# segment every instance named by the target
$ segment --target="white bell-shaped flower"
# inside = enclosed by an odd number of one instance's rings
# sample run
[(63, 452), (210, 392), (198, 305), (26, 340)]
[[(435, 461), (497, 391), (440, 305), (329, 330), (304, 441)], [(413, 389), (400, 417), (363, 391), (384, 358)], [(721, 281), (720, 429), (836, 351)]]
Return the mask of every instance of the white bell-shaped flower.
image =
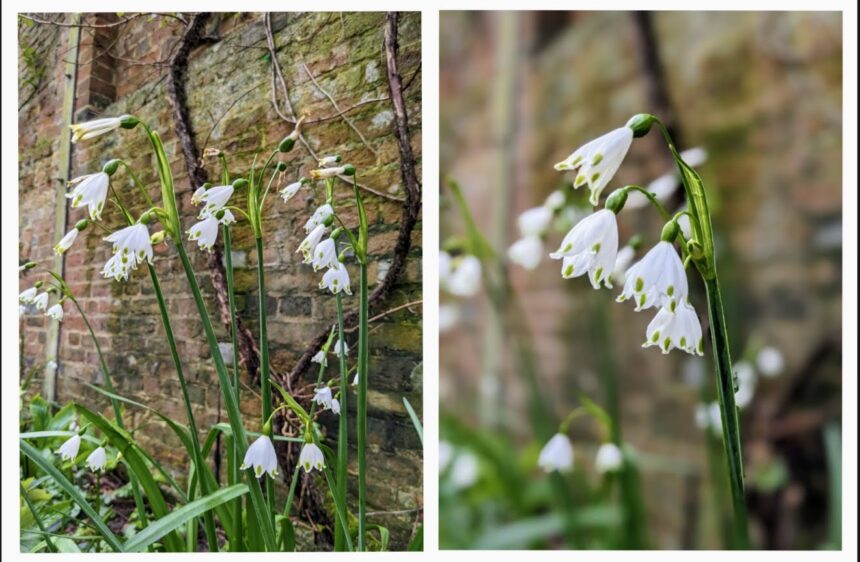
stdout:
[(37, 310), (46, 311), (48, 304), (49, 300), (49, 296), (47, 292), (44, 292), (39, 294), (34, 298), (32, 302)]
[(559, 171), (570, 171), (579, 170), (573, 182), (575, 188), (588, 184), (591, 193), (589, 200), (593, 206), (598, 205), (601, 192), (611, 180), (627, 153), (633, 141), (633, 130), (629, 127), (625, 126), (614, 130), (584, 145), (575, 151), (565, 160), (556, 164), (555, 169)]
[(334, 166), (341, 161), (341, 157), (338, 155), (329, 155), (331, 156), (326, 156), (318, 160), (318, 166), (321, 168), (325, 168)]
[(315, 390), (315, 393), (312, 402), (320, 405), (323, 409), (327, 409), (331, 408), (333, 396), (332, 394), (331, 387), (325, 386)]
[(304, 226), (305, 232), (310, 232), (319, 225), (324, 224), (334, 213), (332, 206), (329, 204), (324, 204), (315, 210)]
[(340, 166), (338, 167), (330, 167), (313, 170), (310, 173), (311, 178), (315, 179), (315, 180), (332, 178), (338, 176), (346, 174), (346, 166)]
[(549, 208), (545, 206), (530, 208), (518, 216), (517, 222), (520, 233), (522, 237), (535, 236), (540, 236), (548, 229), (553, 217), (553, 211)]
[(735, 403), (738, 408), (745, 408), (751, 403), (754, 396), (757, 383), (757, 376), (754, 368), (752, 364), (746, 361), (740, 361), (735, 364), (733, 369), (735, 378), (737, 383), (737, 389), (735, 392)]
[(458, 323), (460, 314), (458, 307), (451, 304), (440, 304), (438, 310), (438, 328), (440, 333), (446, 332), (452, 329)]
[(333, 353), (339, 355), (343, 349), (343, 354), (348, 357), (349, 352), (349, 348), (348, 344), (340, 339), (338, 339), (335, 343), (333, 347)]
[(203, 206), (197, 218), (202, 219), (214, 214), (225, 206), (233, 194), (234, 190), (233, 185), (218, 185), (205, 190), (201, 193), (199, 188), (195, 193), (192, 199), (203, 205)]
[(217, 239), (219, 228), (219, 222), (214, 215), (210, 215), (202, 220), (194, 224), (187, 232), (189, 240), (197, 242), (200, 249), (208, 251), (211, 251)]
[(453, 295), (461, 297), (469, 297), (474, 295), (479, 291), (481, 284), (481, 265), (480, 260), (476, 257), (471, 255), (467, 255), (454, 260), (446, 285), (447, 290)]
[(94, 472), (99, 471), (104, 471), (107, 461), (105, 447), (100, 446), (92, 451), (85, 461), (86, 464), (89, 469)]
[(61, 460), (74, 460), (78, 454), (81, 442), (81, 437), (76, 434), (64, 442), (56, 451), (60, 456)]
[(508, 257), (510, 261), (522, 267), (527, 270), (534, 270), (539, 266), (544, 250), (543, 242), (539, 236), (527, 236), (515, 242), (508, 250)]
[(336, 266), (329, 268), (324, 274), (319, 284), (320, 289), (329, 289), (333, 295), (341, 291), (351, 296), (350, 281), (348, 272), (344, 264), (338, 261)]
[(66, 251), (71, 248), (77, 237), (79, 232), (77, 228), (73, 228), (68, 232), (67, 232), (61, 240), (55, 244), (53, 248), (55, 253), (58, 255), (62, 255)]
[(64, 317), (64, 312), (62, 304), (57, 303), (52, 306), (46, 310), (46, 315), (51, 318), (58, 321), (62, 321)]
[(356, 372), (351, 383), (352, 386), (358, 386), (360, 378), (359, 373), (357, 370)]
[(153, 251), (150, 236), (146, 225), (137, 223), (113, 233), (104, 240), (112, 243), (114, 255), (105, 265), (101, 275), (107, 278), (112, 277), (117, 280), (127, 279), (130, 271), (136, 269), (138, 264), (147, 261), (151, 264), (153, 257)]
[(573, 448), (569, 439), (564, 435), (557, 433), (550, 439), (540, 452), (538, 464), (545, 472), (560, 471), (562, 472), (571, 470), (573, 466)]
[(337, 252), (336, 241), (332, 238), (327, 238), (315, 246), (312, 255), (311, 264), (314, 271), (318, 271), (319, 269), (336, 267), (339, 262)]
[(318, 224), (312, 229), (298, 247), (297, 252), (301, 252), (304, 257), (303, 263), (310, 264), (312, 261), (312, 257), (313, 251), (327, 232), (327, 228), (323, 224)]
[(555, 190), (547, 198), (544, 203), (544, 207), (546, 207), (553, 211), (559, 210), (564, 206), (565, 202), (565, 196), (563, 192), (559, 190)]
[(637, 311), (656, 306), (672, 308), (672, 303), (678, 303), (685, 300), (688, 295), (688, 287), (686, 275), (680, 257), (672, 244), (663, 240), (654, 246), (644, 257), (627, 271), (625, 285), (622, 293), (616, 300), (621, 302), (634, 297)]
[(26, 304), (33, 304), (34, 300), (38, 293), (38, 291), (35, 287), (31, 287), (26, 289), (19, 294), (19, 302)]
[(271, 439), (266, 435), (261, 435), (248, 447), (242, 464), (239, 469), (243, 470), (253, 468), (255, 477), (259, 478), (266, 472), (271, 478), (275, 478), (278, 474), (277, 456)]
[(121, 126), (121, 118), (117, 117), (103, 118), (70, 125), (72, 132), (72, 137), (71, 142), (75, 143), (81, 140), (88, 140), (117, 129)]
[(300, 180), (290, 184), (281, 189), (280, 193), (284, 201), (287, 202), (295, 196), (299, 191), (304, 184), (304, 180)]
[(303, 467), (306, 473), (314, 469), (322, 471), (325, 467), (325, 462), (323, 453), (320, 448), (313, 443), (305, 443), (300, 453), (299, 461), (299, 465)]
[(695, 310), (685, 299), (669, 307), (661, 307), (657, 314), (649, 324), (646, 330), (646, 341), (641, 347), (658, 346), (665, 355), (674, 347), (695, 355), (703, 355), (703, 349), (702, 328)]
[(320, 364), (327, 367), (327, 359), (323, 351), (319, 350), (312, 358), (311, 361), (315, 363)]
[(71, 208), (87, 207), (91, 219), (95, 220), (99, 220), (103, 209), (109, 186), (109, 175), (103, 172), (98, 172), (73, 179), (69, 184), (74, 187), (71, 192), (66, 194), (67, 198), (71, 199)]
[(763, 376), (768, 377), (775, 377), (782, 373), (785, 367), (785, 361), (782, 353), (776, 347), (768, 346), (759, 351), (756, 358), (756, 365)]
[(25, 306), (21, 305), (18, 306), (19, 318), (21, 318), (25, 315), (27, 310)]
[(554, 259), (562, 259), (562, 276), (566, 279), (577, 277), (587, 273), (593, 287), (599, 290), (601, 282), (608, 288), (612, 287), (611, 275), (614, 270), (618, 248), (618, 231), (615, 213), (607, 209), (602, 209), (580, 221), (570, 230), (563, 240), (559, 249), (549, 255)]
[(331, 410), (334, 414), (339, 415), (340, 413), (340, 404), (337, 398), (332, 398)]
[(619, 447), (612, 443), (603, 443), (598, 450), (595, 459), (595, 467), (598, 472), (602, 474), (619, 471), (623, 464), (623, 454)]
[(705, 430), (709, 430), (719, 436), (722, 432), (722, 413), (718, 402), (712, 402), (707, 404), (701, 403), (696, 406), (695, 415), (695, 422), (698, 428)]

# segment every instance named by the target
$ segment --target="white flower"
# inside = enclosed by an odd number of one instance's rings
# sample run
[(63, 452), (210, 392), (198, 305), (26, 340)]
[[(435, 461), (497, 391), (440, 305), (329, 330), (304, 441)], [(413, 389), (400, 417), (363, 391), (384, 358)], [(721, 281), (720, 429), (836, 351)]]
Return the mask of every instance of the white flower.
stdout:
[(737, 389), (735, 393), (735, 403), (738, 408), (744, 408), (750, 404), (754, 396), (756, 385), (756, 374), (753, 365), (746, 361), (739, 361), (734, 366), (734, 373), (737, 383)]
[(329, 386), (324, 386), (324, 387), (316, 389), (312, 402), (320, 405), (323, 409), (327, 409), (331, 408), (332, 402), (332, 392)]
[(219, 229), (219, 222), (212, 214), (202, 220), (194, 224), (187, 232), (189, 241), (197, 241), (199, 248), (204, 250), (211, 251), (216, 241)]
[(703, 148), (699, 147), (695, 147), (681, 152), (680, 155), (681, 159), (691, 167), (695, 167), (704, 163), (707, 159), (707, 151)]
[(260, 478), (266, 472), (271, 478), (275, 478), (278, 474), (277, 457), (272, 441), (267, 435), (261, 435), (248, 447), (242, 464), (239, 469), (244, 470), (253, 467), (254, 473), (256, 478)]
[(553, 211), (558, 210), (564, 206), (565, 200), (565, 196), (563, 192), (559, 190), (556, 190), (549, 195), (543, 205)]
[(24, 316), (26, 312), (26, 307), (22, 305), (20, 305), (18, 306), (19, 318), (20, 318)]
[(37, 310), (45, 311), (47, 308), (49, 297), (48, 292), (44, 292), (37, 295), (32, 301), (35, 306)]
[(518, 216), (517, 223), (521, 236), (526, 237), (534, 235), (540, 235), (545, 232), (552, 220), (553, 212), (550, 208), (543, 206), (528, 209)]
[(147, 261), (151, 264), (153, 257), (153, 251), (150, 236), (146, 225), (138, 223), (113, 233), (104, 240), (112, 243), (114, 255), (105, 265), (101, 275), (107, 278), (112, 277), (116, 280), (127, 279), (130, 271), (136, 269), (138, 264)]
[(46, 310), (46, 315), (51, 318), (58, 321), (62, 321), (64, 316), (64, 312), (62, 304), (57, 303)]
[(722, 419), (720, 405), (716, 402), (712, 402), (708, 404), (697, 404), (695, 412), (695, 419), (697, 427), (704, 430), (708, 429), (717, 434), (722, 434)]
[(508, 257), (510, 261), (519, 265), (527, 270), (534, 270), (539, 266), (543, 252), (543, 243), (540, 237), (532, 235), (533, 236), (527, 236), (515, 242), (508, 250)]
[[(646, 186), (646, 190), (653, 194), (657, 201), (661, 203), (665, 203), (679, 187), (681, 182), (678, 176), (677, 171), (673, 170), (659, 177), (651, 182)], [(648, 206), (650, 203), (649, 199), (642, 193), (636, 190), (630, 190), (625, 205), (625, 209), (638, 209)]]
[(440, 250), (439, 257), (439, 279), (440, 287), (446, 287), (452, 270), (452, 257), (446, 252)]
[(88, 468), (92, 471), (104, 471), (107, 459), (106, 458), (106, 452), (104, 447), (100, 446), (93, 451), (92, 451), (85, 461)]
[(191, 200), (191, 204), (198, 205), (202, 203), (201, 197), (206, 193), (207, 188), (202, 186), (198, 187), (192, 195)]
[(325, 355), (322, 350), (319, 350), (314, 356), (311, 360), (312, 362), (320, 364), (324, 366), (327, 366), (327, 359)]
[(324, 157), (318, 161), (318, 167), (323, 168), (331, 167), (333, 166), (341, 161), (341, 157), (338, 155), (328, 156)]
[(438, 326), (440, 333), (445, 332), (453, 328), (457, 323), (459, 319), (459, 310), (456, 306), (449, 304), (441, 304), (438, 309)]
[(304, 179), (298, 181), (290, 184), (283, 188), (280, 193), (285, 203), (292, 199), (296, 195), (303, 185)]
[(231, 224), (235, 222), (235, 218), (232, 212), (228, 208), (224, 208), (220, 211), (222, 211), (222, 215), (220, 219), (219, 218), (219, 223), (223, 225), (227, 225)]
[(656, 306), (672, 308), (673, 304), (685, 300), (688, 295), (688, 289), (687, 280), (681, 260), (673, 245), (665, 241), (661, 241), (656, 245), (638, 262), (627, 271), (625, 284), (622, 294), (616, 299), (619, 303), (635, 296), (636, 311)]
[(570, 230), (563, 240), (559, 249), (550, 255), (553, 259), (563, 259), (562, 268), (562, 276), (566, 279), (580, 276), (587, 273), (593, 287), (599, 290), (601, 282), (608, 288), (612, 287), (611, 274), (614, 270), (618, 246), (618, 231), (615, 213), (607, 209), (602, 209), (580, 221)]
[(313, 251), (319, 243), (322, 238), (326, 233), (327, 229), (323, 224), (317, 224), (300, 244), (297, 251), (303, 253), (304, 257), (303, 263), (310, 264), (312, 260), (312, 255)]
[(319, 288), (324, 289), (329, 289), (332, 294), (337, 294), (340, 290), (349, 295), (351, 294), (349, 274), (344, 264), (338, 261), (336, 266), (329, 268), (325, 273), (320, 281)]
[(573, 465), (573, 448), (568, 438), (564, 435), (557, 433), (551, 438), (543, 448), (540, 453), (538, 461), (538, 465), (547, 473), (554, 471), (568, 471), (572, 469)]
[(756, 363), (761, 374), (767, 377), (774, 377), (781, 374), (785, 366), (783, 355), (777, 348), (770, 346), (760, 350), (756, 358)]
[(72, 132), (72, 138), (71, 142), (75, 143), (81, 140), (87, 140), (101, 135), (119, 128), (121, 124), (121, 119), (116, 116), (111, 118), (104, 118), (70, 125)]
[(333, 398), (332, 401), (331, 406), (331, 410), (334, 414), (339, 415), (340, 413), (340, 406), (339, 401), (335, 398)]
[(623, 456), (621, 450), (613, 443), (604, 443), (598, 449), (595, 460), (595, 467), (598, 472), (602, 474), (619, 470), (623, 464)]
[(352, 386), (358, 386), (359, 382), (359, 373), (357, 370), (356, 372), (353, 379), (351, 383)]
[(331, 178), (337, 176), (344, 175), (346, 171), (346, 166), (340, 166), (338, 167), (331, 167), (313, 170), (309, 173), (313, 179), (324, 179)]
[(627, 245), (620, 249), (617, 254), (614, 268), (612, 274), (613, 281), (623, 285), (626, 279), (626, 273), (635, 256), (635, 251), (631, 246)]
[(316, 245), (313, 251), (311, 264), (315, 272), (324, 267), (336, 267), (339, 262), (337, 253), (337, 249), (335, 240), (331, 238), (327, 238)]
[(57, 362), (53, 360), (49, 360), (46, 364), (46, 368), (52, 371), (56, 371), (58, 367), (58, 366)]
[(332, 206), (329, 204), (324, 204), (315, 210), (304, 226), (305, 232), (310, 232), (320, 225), (323, 225), (334, 213)]
[(461, 451), (454, 459), (450, 471), (450, 480), (457, 489), (462, 489), (470, 487), (477, 481), (479, 474), (479, 466), (478, 459), (471, 453), (467, 451)]
[(27, 304), (33, 303), (38, 291), (35, 287), (31, 287), (19, 293), (19, 302)]
[(313, 443), (305, 443), (300, 453), (299, 461), (299, 465), (303, 467), (306, 473), (314, 469), (322, 471), (325, 467), (325, 464), (323, 452)]
[(687, 239), (691, 239), (693, 234), (692, 227), (689, 215), (685, 214), (678, 216), (677, 221), (676, 221), (683, 237)]
[(99, 220), (104, 204), (106, 198), (109, 185), (109, 176), (103, 172), (98, 172), (73, 179), (69, 184), (75, 186), (71, 192), (66, 194), (66, 197), (71, 199), (71, 207), (76, 208), (87, 206), (90, 218), (94, 220)]
[(646, 330), (646, 341), (641, 347), (659, 346), (662, 352), (666, 355), (674, 347), (695, 355), (703, 355), (703, 347), (702, 330), (695, 310), (686, 300), (682, 300), (677, 305), (673, 304), (671, 308), (661, 307), (657, 314), (649, 324)]
[(221, 185), (219, 186), (214, 186), (202, 192), (198, 189), (192, 198), (193, 199), (204, 205), (199, 214), (198, 218), (202, 219), (214, 214), (225, 206), (234, 192), (233, 185)]
[(348, 345), (339, 338), (333, 347), (333, 353), (340, 355), (341, 349), (343, 347), (343, 353), (346, 357), (349, 353), (349, 349)]
[(53, 247), (54, 251), (57, 255), (61, 255), (70, 248), (75, 241), (77, 237), (79, 232), (77, 228), (73, 228), (73, 229), (66, 233), (62, 239)]
[(61, 460), (74, 460), (78, 454), (81, 442), (81, 437), (76, 434), (67, 440), (60, 446), (56, 452), (60, 455)]
[(469, 297), (474, 295), (479, 291), (481, 283), (481, 265), (480, 261), (477, 257), (470, 255), (466, 255), (456, 260), (447, 281), (446, 286), (447, 290), (453, 295), (461, 297)]
[(614, 130), (590, 142), (576, 150), (565, 160), (556, 164), (555, 169), (559, 171), (571, 171), (579, 169), (574, 182), (575, 189), (587, 183), (591, 192), (589, 200), (593, 206), (598, 205), (601, 192), (613, 177), (619, 167), (632, 143), (633, 137), (633, 130), (629, 127), (625, 126)]

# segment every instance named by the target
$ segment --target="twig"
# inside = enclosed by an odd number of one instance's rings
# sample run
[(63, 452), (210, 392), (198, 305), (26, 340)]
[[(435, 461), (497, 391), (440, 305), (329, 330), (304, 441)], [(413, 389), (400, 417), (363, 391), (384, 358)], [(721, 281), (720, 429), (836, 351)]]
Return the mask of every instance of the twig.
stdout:
[(202, 142), (203, 151), (204, 153), (208, 145), (209, 139), (217, 126), (237, 103), (249, 94), (261, 87), (264, 84), (260, 83), (250, 88), (241, 94), (231, 102), (228, 106), (217, 119), (213, 119), (213, 123), (207, 134), (203, 143)]
[(176, 20), (187, 25), (188, 22), (182, 18), (172, 14), (143, 12), (134, 14), (117, 21), (103, 24), (91, 24), (85, 23), (73, 24), (59, 21), (47, 20), (43, 19), (27, 14), (18, 14), (19, 17), (39, 24), (52, 25), (62, 27), (93, 28), (91, 29), (110, 28), (117, 27), (125, 24), (135, 19), (145, 16), (149, 16), (162, 17)]
[[(412, 306), (424, 303), (422, 298), (418, 300), (411, 301), (385, 311), (368, 319), (369, 324), (370, 323), (378, 321), (398, 311), (409, 308)], [(358, 326), (354, 326), (348, 329), (344, 329), (345, 333), (354, 333), (358, 328)]]

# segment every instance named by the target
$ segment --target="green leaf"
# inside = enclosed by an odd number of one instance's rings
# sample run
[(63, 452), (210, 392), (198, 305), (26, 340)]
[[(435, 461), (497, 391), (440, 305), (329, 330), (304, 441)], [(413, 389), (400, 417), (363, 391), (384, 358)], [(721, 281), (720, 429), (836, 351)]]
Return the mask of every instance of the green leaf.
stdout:
[(423, 524), (418, 527), (414, 536), (410, 542), (408, 546), (407, 550), (411, 552), (418, 552), (423, 551)]
[(249, 492), (248, 486), (240, 483), (226, 488), (224, 488), (175, 510), (155, 521), (142, 530), (132, 539), (126, 543), (126, 550), (130, 552), (139, 552), (159, 539), (176, 530), (185, 523), (222, 504)]
[(380, 551), (384, 552), (389, 550), (388, 549), (390, 537), (390, 531), (385, 527), (381, 525), (372, 525), (371, 528), (375, 528), (379, 531), (380, 537)]
[(423, 439), (423, 427), (419, 418), (411, 405), (405, 397), (402, 398), (403, 402), (406, 409), (409, 415), (418, 435), (422, 445), (424, 444)]
[[(563, 533), (565, 529), (565, 516), (558, 513), (551, 513), (491, 528), (476, 540), (474, 548), (479, 550), (527, 549), (539, 542)], [(621, 524), (622, 514), (616, 506), (598, 505), (578, 509), (574, 515), (572, 523), (575, 527), (584, 528), (608, 528)]]
[(470, 254), (476, 256), (482, 261), (494, 257), (495, 253), (490, 243), (484, 238), (476, 224), (460, 187), (458, 183), (452, 179), (448, 179), (448, 184), (466, 227), (467, 235), (466, 251)]
[(295, 541), (295, 530), (290, 518), (279, 514), (276, 517), (276, 523), (281, 526), (281, 544), (283, 552), (294, 552), (296, 544)]
[(271, 384), (278, 390), (286, 404), (301, 418), (304, 423), (310, 423), (310, 417), (306, 410), (282, 387), (277, 382), (272, 379), (270, 379)]
[(100, 517), (79, 491), (56, 467), (28, 442), (22, 439), (20, 445), (22, 453), (30, 459), (56, 481), (56, 482), (71, 499), (80, 506), (81, 510), (90, 518), (102, 537), (111, 549), (117, 552), (123, 552), (123, 547), (120, 541), (108, 527), (104, 520)]

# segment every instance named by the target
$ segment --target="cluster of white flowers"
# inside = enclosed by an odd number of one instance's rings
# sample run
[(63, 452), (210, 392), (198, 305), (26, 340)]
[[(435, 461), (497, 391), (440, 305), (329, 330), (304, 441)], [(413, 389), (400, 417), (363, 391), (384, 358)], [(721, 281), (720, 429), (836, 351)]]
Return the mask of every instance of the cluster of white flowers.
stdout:
[(27, 311), (26, 305), (33, 305), (37, 311), (43, 312), (48, 317), (58, 321), (62, 321), (64, 317), (64, 311), (62, 301), (48, 307), (49, 297), (48, 292), (41, 292), (41, 294), (35, 286), (22, 291), (19, 295), (19, 317), (23, 316)]
[(544, 250), (542, 238), (551, 224), (556, 211), (563, 207), (565, 199), (563, 192), (555, 191), (550, 195), (542, 206), (532, 208), (525, 211), (519, 216), (517, 222), (520, 238), (512, 244), (508, 250), (508, 257), (510, 261), (528, 270), (535, 270), (540, 263)]
[(340, 405), (338, 399), (333, 397), (332, 389), (328, 386), (324, 386), (316, 390), (312, 401), (317, 404), (320, 405), (323, 410), (330, 409), (335, 414), (339, 415), (340, 411)]
[(187, 232), (189, 240), (196, 241), (201, 249), (211, 251), (216, 241), (220, 225), (228, 225), (235, 222), (235, 217), (227, 206), (228, 202), (234, 191), (234, 187), (230, 185), (221, 185), (208, 188), (204, 187), (198, 188), (192, 196), (192, 203), (196, 205), (203, 205), (198, 215), (198, 221)]
[[(75, 462), (77, 458), (82, 440), (80, 434), (75, 434), (67, 440), (57, 449), (56, 453), (60, 456), (61, 460)], [(98, 471), (103, 472), (107, 462), (106, 450), (103, 446), (99, 446), (91, 452), (85, 460), (85, 463), (90, 470), (94, 472)]]
[(453, 257), (446, 252), (442, 251), (439, 256), (439, 281), (440, 287), (452, 295), (459, 297), (472, 297), (480, 290), (482, 268), (480, 260), (474, 255), (464, 255)]
[(140, 223), (135, 224), (114, 232), (103, 240), (112, 242), (112, 256), (105, 264), (101, 274), (106, 278), (114, 278), (114, 280), (127, 280), (130, 273), (141, 263), (145, 261), (151, 264), (153, 259), (153, 250), (147, 225)]

